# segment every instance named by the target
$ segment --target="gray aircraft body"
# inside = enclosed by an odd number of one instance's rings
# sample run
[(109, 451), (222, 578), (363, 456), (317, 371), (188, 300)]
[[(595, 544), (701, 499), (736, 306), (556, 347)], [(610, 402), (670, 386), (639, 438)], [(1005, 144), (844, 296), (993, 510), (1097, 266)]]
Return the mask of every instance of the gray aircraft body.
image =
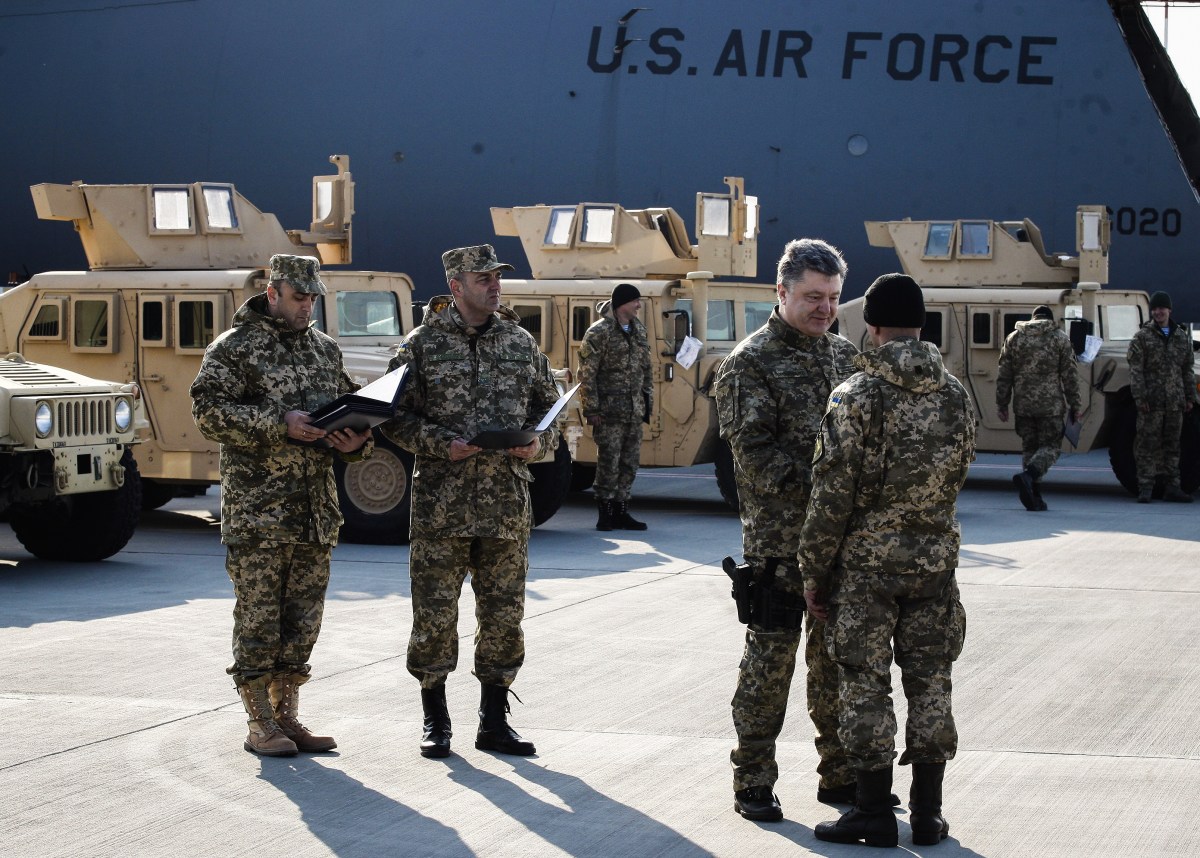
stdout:
[(408, 272), (424, 298), (444, 289), (439, 256), (446, 247), (491, 241), (520, 268), (523, 256), (515, 239), (494, 237), (488, 207), (588, 201), (691, 210), (694, 191), (740, 175), (763, 208), (759, 279), (773, 280), (772, 259), (788, 238), (822, 236), (843, 248), (851, 265), (846, 297), (859, 295), (876, 275), (898, 268), (892, 251), (869, 246), (862, 221), (904, 218), (1031, 218), (1041, 226), (1049, 251), (1074, 249), (1074, 208), (1082, 203), (1107, 205), (1113, 216), (1112, 285), (1174, 292), (1177, 318), (1200, 320), (1200, 291), (1194, 286), (1195, 250), (1200, 244), (1200, 123), (1138, 5), (1120, 0), (1057, 0), (1053, 3), (764, 0), (755, 3), (661, 0), (648, 9), (612, 1), (358, 0), (339, 4), (292, 0), (9, 0), (0, 6), (0, 112), (7, 120), (1, 151), (0, 265), (19, 281), (38, 271), (84, 267), (78, 241), (61, 224), (37, 221), (27, 187), (38, 182), (229, 182), (289, 226), (306, 224), (311, 201), (297, 194), (296, 177), (318, 172), (330, 151), (350, 154), (357, 184), (353, 267)]

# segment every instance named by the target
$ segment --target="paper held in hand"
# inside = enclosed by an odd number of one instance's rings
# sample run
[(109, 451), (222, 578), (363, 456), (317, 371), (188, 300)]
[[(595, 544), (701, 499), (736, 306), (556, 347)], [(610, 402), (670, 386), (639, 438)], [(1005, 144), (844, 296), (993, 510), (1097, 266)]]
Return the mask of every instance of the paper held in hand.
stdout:
[(515, 447), (526, 446), (552, 425), (580, 387), (578, 383), (560, 397), (534, 429), (508, 430), (487, 430), (479, 432), (466, 443), (482, 448), (500, 450)]
[[(362, 432), (374, 427), (394, 416), (396, 406), (403, 392), (407, 376), (408, 366), (406, 365), (382, 376), (354, 393), (345, 394), (311, 413), (309, 421), (312, 425), (330, 432), (340, 429), (347, 428)], [(328, 442), (323, 439), (306, 442), (289, 439), (291, 443), (328, 447)]]

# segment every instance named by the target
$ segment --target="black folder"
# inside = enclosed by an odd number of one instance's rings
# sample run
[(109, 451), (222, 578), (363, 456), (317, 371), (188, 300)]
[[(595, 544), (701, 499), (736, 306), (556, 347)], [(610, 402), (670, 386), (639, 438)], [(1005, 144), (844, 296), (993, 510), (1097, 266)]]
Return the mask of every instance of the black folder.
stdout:
[[(374, 427), (394, 416), (396, 407), (405, 387), (408, 366), (405, 365), (365, 386), (355, 393), (345, 394), (309, 414), (309, 423), (328, 432), (346, 428), (362, 432)], [(305, 442), (290, 438), (288, 442), (306, 446), (327, 447), (332, 446), (323, 438)]]
[(560, 397), (535, 428), (515, 430), (485, 430), (478, 433), (466, 443), (490, 450), (504, 450), (513, 447), (525, 446), (531, 443), (544, 431), (550, 427), (577, 391), (580, 385), (578, 383)]

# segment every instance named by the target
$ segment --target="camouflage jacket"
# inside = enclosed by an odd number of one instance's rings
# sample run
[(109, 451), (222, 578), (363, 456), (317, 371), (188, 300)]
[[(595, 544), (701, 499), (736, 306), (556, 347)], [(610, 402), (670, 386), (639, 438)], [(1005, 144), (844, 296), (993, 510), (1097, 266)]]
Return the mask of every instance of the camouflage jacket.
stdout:
[(604, 301), (597, 307), (603, 317), (586, 330), (579, 352), (579, 367), (580, 395), (585, 418), (598, 415), (610, 421), (639, 422), (648, 414), (647, 407), (652, 405), (652, 378), (649, 346), (646, 328), (636, 316), (632, 320), (629, 334), (624, 332), (611, 313), (610, 302)]
[(1194, 355), (1187, 329), (1175, 322), (1170, 321), (1170, 336), (1164, 336), (1160, 328), (1151, 320), (1140, 327), (1131, 341), (1127, 352), (1131, 381), (1131, 391), (1135, 402), (1140, 406), (1147, 403), (1152, 410), (1181, 410), (1186, 402), (1196, 402), (1196, 381), (1194, 367)]
[(997, 408), (1007, 408), (1011, 397), (1016, 415), (1061, 418), (1064, 414), (1064, 405), (1077, 412), (1082, 410), (1075, 353), (1068, 335), (1050, 319), (1036, 319), (1017, 323), (1016, 328), (1006, 339), (1000, 354), (996, 392)]
[[(811, 486), (811, 462), (818, 429), (830, 391), (856, 371), (852, 361), (858, 350), (847, 340), (831, 333), (817, 338), (804, 335), (785, 323), (775, 308), (767, 323), (736, 347), (718, 366), (713, 385), (721, 437), (731, 444), (743, 526), (743, 553), (752, 557), (792, 557), (797, 550), (804, 510)], [(797, 591), (801, 582), (790, 582)]]
[(813, 488), (800, 539), (798, 560), (806, 588), (829, 593), (838, 567), (889, 574), (937, 573), (957, 567), (960, 534), (954, 508), (975, 449), (975, 421), (969, 397), (961, 383), (945, 370), (936, 347), (905, 336), (854, 358), (861, 370), (833, 391), (822, 425), (813, 467)]
[(336, 544), (341, 521), (332, 465), (333, 455), (356, 461), (370, 454), (374, 442), (345, 457), (331, 449), (288, 444), (284, 415), (292, 410), (312, 411), (357, 388), (345, 371), (338, 343), (314, 327), (295, 332), (269, 315), (265, 293), (250, 298), (235, 314), (232, 328), (219, 336), (206, 350), (199, 373), (190, 389), (194, 418), (203, 436), (221, 445), (220, 468), (222, 483), (221, 514), (222, 541), (229, 543), (248, 541)]
[[(503, 306), (482, 333), (466, 324), (447, 294), (429, 301), (422, 324), (410, 333), (389, 365), (389, 370), (406, 363), (411, 369), (396, 417), (382, 425), (383, 434), (416, 455), (412, 492), (411, 531), (414, 537), (450, 537), (477, 536), (513, 539), (526, 538), (533, 522), (528, 484), (533, 480), (527, 463), (501, 450), (484, 450), (456, 463), (449, 460), (450, 443), (457, 438), (468, 440), (485, 429), (521, 429), (535, 426), (559, 398), (549, 363), (530, 334), (517, 324), (519, 316)], [(557, 447), (558, 429), (552, 427), (540, 434), (540, 459)]]

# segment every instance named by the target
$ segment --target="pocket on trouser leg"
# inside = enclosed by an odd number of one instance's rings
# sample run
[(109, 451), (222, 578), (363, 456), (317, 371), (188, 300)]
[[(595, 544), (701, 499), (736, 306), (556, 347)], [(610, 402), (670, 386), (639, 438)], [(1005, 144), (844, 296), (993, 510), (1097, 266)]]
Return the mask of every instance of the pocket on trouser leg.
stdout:
[(956, 579), (951, 578), (948, 588), (947, 601), (948, 620), (947, 641), (947, 655), (950, 661), (955, 661), (960, 655), (965, 644), (966, 624), (966, 613), (961, 601)]

